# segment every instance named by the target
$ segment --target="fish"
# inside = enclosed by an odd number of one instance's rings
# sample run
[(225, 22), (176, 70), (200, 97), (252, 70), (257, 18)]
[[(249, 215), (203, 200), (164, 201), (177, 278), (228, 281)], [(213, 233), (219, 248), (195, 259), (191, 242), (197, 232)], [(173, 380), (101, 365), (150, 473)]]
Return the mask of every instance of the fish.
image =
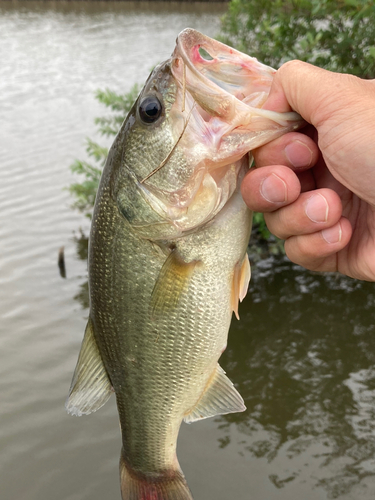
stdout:
[(96, 198), (89, 243), (89, 274), (90, 308), (89, 317), (66, 405), (68, 413), (79, 416), (97, 411), (115, 392), (122, 437), (120, 468), (121, 493), (123, 500), (188, 500), (193, 498), (177, 459), (176, 446), (179, 430), (183, 421), (190, 423), (210, 417), (246, 410), (243, 399), (218, 363), (219, 358), (226, 347), (229, 327), (233, 313), (238, 317), (238, 304), (246, 295), (250, 278), (250, 266), (247, 252), (252, 216), (240, 195), (240, 186), (251, 162), (251, 150), (301, 126), (303, 122), (297, 113), (278, 113), (262, 109), (270, 90), (275, 70), (240, 52), (188, 27), (178, 35), (175, 48), (170, 58), (154, 68), (116, 137), (108, 155)]

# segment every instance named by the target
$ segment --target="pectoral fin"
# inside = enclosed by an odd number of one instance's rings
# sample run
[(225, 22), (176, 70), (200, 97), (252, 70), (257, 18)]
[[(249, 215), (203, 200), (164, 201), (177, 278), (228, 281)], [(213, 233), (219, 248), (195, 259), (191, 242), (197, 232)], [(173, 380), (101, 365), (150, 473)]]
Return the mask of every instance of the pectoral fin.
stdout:
[(176, 249), (172, 250), (161, 269), (153, 290), (150, 305), (152, 316), (156, 316), (167, 312), (174, 309), (177, 305), (182, 293), (187, 287), (190, 279), (195, 268), (199, 263), (199, 261), (193, 261), (188, 263), (183, 260)]
[(222, 414), (246, 411), (243, 399), (218, 363), (217, 367), (210, 382), (202, 396), (191, 412), (184, 417), (184, 421), (188, 423)]
[(68, 413), (72, 415), (80, 416), (84, 414), (89, 414), (97, 410), (106, 403), (113, 391), (112, 387), (104, 366), (94, 337), (92, 323), (89, 318), (86, 328), (85, 333), (70, 389), (68, 398), (65, 406)]
[(235, 267), (233, 277), (231, 299), (231, 303), (232, 309), (236, 316), (239, 320), (238, 307), (239, 300), (241, 303), (247, 293), (251, 275), (251, 270), (249, 261), (247, 253), (246, 253), (242, 262), (239, 262)]

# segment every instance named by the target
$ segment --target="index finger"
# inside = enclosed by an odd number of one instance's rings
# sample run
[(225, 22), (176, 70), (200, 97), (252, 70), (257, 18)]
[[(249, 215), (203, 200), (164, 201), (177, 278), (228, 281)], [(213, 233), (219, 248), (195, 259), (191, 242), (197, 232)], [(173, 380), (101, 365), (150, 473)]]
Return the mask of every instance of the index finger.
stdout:
[(252, 151), (255, 161), (257, 167), (262, 167), (270, 165), (285, 165), (297, 171), (305, 170), (315, 165), (319, 157), (319, 150), (315, 142), (305, 134), (297, 132), (291, 132), (279, 138)]
[(342, 75), (323, 69), (302, 61), (292, 60), (282, 65), (276, 73), (274, 77), (269, 96), (262, 108), (280, 112), (288, 112), (292, 110), (297, 112), (309, 123), (313, 125), (317, 128), (326, 118), (326, 114), (330, 104), (334, 101), (338, 106), (342, 106), (341, 100), (339, 95), (341, 90), (346, 90), (346, 82), (343, 82)]

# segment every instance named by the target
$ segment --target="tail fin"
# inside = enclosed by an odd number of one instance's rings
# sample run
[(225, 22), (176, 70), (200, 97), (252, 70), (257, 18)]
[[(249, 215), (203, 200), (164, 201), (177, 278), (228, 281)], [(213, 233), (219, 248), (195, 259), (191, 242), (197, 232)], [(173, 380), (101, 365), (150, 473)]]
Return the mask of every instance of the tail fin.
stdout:
[(132, 470), (126, 466), (121, 456), (120, 465), (120, 475), (122, 499), (125, 500), (193, 500), (192, 496), (182, 472), (178, 470), (171, 470), (157, 476), (153, 475), (148, 476)]

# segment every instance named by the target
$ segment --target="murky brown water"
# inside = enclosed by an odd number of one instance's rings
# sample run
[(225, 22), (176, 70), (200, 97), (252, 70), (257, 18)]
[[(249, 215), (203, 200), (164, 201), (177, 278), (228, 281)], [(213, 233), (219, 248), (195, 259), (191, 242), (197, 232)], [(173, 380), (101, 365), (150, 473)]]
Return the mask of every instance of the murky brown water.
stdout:
[[(75, 419), (65, 414), (64, 403), (88, 315), (85, 253), (87, 240), (80, 238), (80, 228), (88, 232), (88, 221), (70, 209), (71, 199), (63, 188), (74, 181), (67, 166), (76, 158), (84, 158), (84, 137), (95, 137), (94, 117), (104, 113), (94, 98), (95, 89), (107, 87), (123, 92), (147, 77), (150, 67), (169, 56), (177, 33), (187, 25), (213, 35), (218, 31), (220, 6), (163, 4), (44, 2), (0, 2), (0, 319), (0, 500), (87, 500), (120, 499), (118, 476), (120, 436), (114, 398), (95, 415)], [(196, 500), (321, 500), (331, 498), (350, 500), (373, 500), (375, 493), (375, 285), (332, 276), (320, 276), (306, 272), (282, 259), (269, 258), (254, 264), (250, 293), (241, 309), (241, 322), (234, 321), (228, 346), (221, 363), (245, 399), (248, 412), (182, 426), (178, 456)], [(67, 280), (60, 279), (57, 266), (57, 250), (64, 244), (66, 248)]]

